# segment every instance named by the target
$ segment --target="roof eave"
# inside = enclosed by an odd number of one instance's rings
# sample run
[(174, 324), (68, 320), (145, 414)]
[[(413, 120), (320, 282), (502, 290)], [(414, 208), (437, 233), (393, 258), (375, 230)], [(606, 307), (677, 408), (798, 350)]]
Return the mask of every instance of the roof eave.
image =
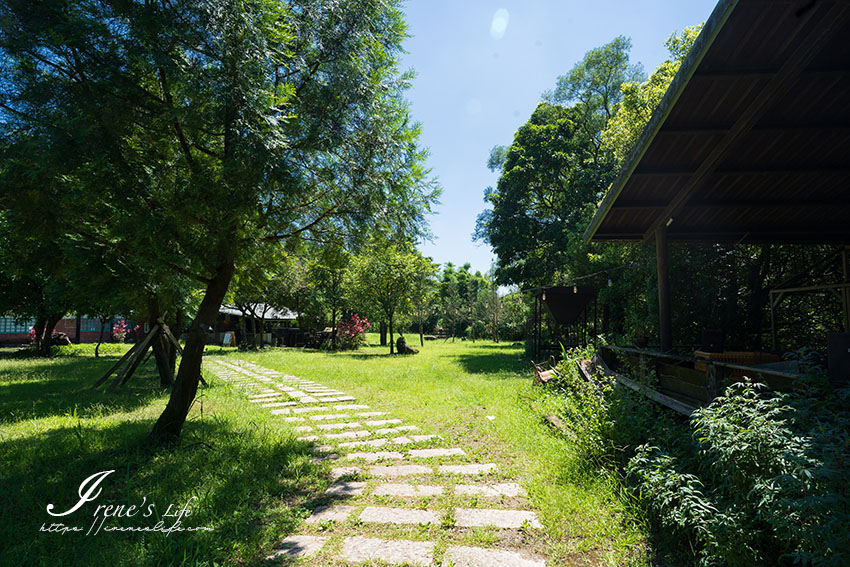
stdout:
[(720, 0), (705, 23), (702, 30), (654, 112), (638, 140), (626, 159), (617, 177), (611, 185), (585, 232), (583, 238), (585, 243), (591, 242), (640, 161), (661, 128), (725, 23), (740, 0)]

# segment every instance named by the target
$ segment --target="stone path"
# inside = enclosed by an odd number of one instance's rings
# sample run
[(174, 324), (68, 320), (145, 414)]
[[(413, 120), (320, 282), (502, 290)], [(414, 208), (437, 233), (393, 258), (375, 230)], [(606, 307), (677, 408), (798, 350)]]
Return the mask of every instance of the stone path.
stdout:
[(206, 369), (243, 391), (259, 411), (267, 411), (288, 423), (299, 440), (313, 443), (317, 462), (329, 462), (332, 483), (297, 534), (286, 537), (267, 557), (272, 564), (330, 566), (372, 564), (454, 567), (545, 567), (545, 559), (528, 548), (540, 548), (542, 527), (520, 484), (502, 473), (495, 463), (474, 463), (463, 447), (447, 447), (440, 436), (420, 431), (419, 427), (358, 402), (354, 397), (319, 384), (242, 361), (234, 362), (213, 359), (206, 361)]

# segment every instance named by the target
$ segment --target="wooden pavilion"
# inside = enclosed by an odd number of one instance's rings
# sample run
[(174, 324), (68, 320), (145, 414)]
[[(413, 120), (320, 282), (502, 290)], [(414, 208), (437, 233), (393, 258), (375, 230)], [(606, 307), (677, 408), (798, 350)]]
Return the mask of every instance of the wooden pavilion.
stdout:
[[(845, 0), (720, 0), (586, 231), (586, 241), (613, 241), (656, 242), (661, 344), (663, 352), (672, 347), (668, 242), (797, 243), (850, 245), (850, 14), (850, 3)], [(850, 331), (850, 290), (844, 253), (845, 282), (837, 287), (844, 309), (845, 330)]]

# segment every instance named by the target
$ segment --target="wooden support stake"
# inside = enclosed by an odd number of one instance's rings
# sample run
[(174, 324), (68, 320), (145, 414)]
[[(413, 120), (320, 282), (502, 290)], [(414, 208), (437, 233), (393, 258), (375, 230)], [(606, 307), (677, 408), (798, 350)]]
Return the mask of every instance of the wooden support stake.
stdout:
[(122, 366), (127, 359), (133, 355), (139, 344), (135, 344), (118, 360), (92, 387), (92, 389), (95, 389), (105, 382), (109, 377), (114, 372), (121, 366)]
[(141, 360), (159, 330), (158, 324), (151, 329), (147, 335), (139, 345), (133, 356), (123, 370), (117, 373), (115, 378), (107, 389), (108, 392), (115, 388), (119, 383), (124, 384), (132, 375), (141, 362)]
[(673, 344), (672, 333), (672, 323), (669, 268), (669, 250), (666, 225), (661, 225), (656, 232), (656, 252), (658, 287), (659, 317), (661, 348), (662, 352), (671, 352)]

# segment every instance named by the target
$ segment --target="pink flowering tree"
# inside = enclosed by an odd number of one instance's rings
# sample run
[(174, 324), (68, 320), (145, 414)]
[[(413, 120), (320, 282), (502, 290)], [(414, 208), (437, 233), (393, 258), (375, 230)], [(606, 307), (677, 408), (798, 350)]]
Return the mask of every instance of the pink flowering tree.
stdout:
[(114, 341), (118, 343), (123, 343), (127, 335), (128, 329), (127, 324), (125, 320), (122, 319), (113, 324), (112, 335)]
[(356, 313), (348, 319), (341, 319), (337, 326), (337, 335), (340, 349), (357, 349), (364, 340), (365, 334), (371, 325), (366, 317), (361, 317)]

